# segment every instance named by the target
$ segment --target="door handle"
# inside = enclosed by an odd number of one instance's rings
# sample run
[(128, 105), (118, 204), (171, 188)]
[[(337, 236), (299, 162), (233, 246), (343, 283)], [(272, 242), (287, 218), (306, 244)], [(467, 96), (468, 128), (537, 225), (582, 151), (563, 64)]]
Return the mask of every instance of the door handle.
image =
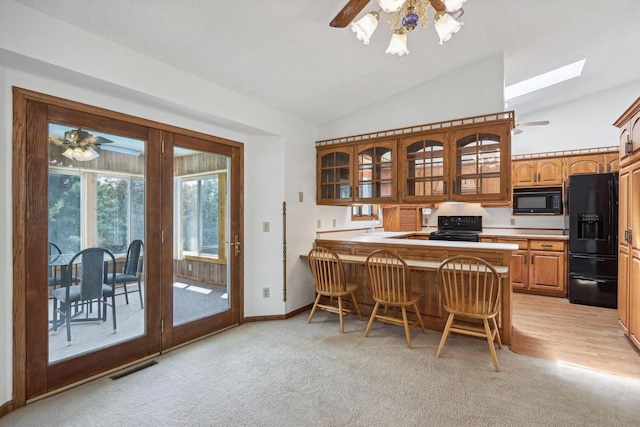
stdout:
[(230, 246), (233, 246), (234, 248), (234, 252), (235, 256), (238, 256), (240, 251), (240, 246), (239, 237), (236, 233), (235, 237), (235, 241), (234, 242), (230, 242)]

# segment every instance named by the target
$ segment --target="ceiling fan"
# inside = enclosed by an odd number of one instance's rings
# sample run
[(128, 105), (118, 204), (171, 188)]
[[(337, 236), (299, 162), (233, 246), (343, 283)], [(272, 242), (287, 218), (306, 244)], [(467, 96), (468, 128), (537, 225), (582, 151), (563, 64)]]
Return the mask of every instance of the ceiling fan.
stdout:
[(62, 155), (72, 160), (85, 161), (95, 160), (99, 155), (96, 150), (99, 149), (137, 156), (142, 154), (138, 151), (120, 147), (105, 145), (103, 144), (113, 144), (113, 141), (100, 136), (95, 136), (79, 128), (73, 130), (65, 131), (63, 137), (52, 135), (49, 136), (49, 142), (58, 146), (62, 146), (66, 148)]
[[(342, 10), (338, 13), (330, 23), (330, 27), (340, 28), (344, 28), (351, 23), (354, 19), (364, 8), (371, 0), (349, 0)], [(434, 9), (438, 12), (445, 11), (446, 7), (442, 0), (429, 0), (429, 2)]]
[(516, 123), (515, 127), (513, 130), (513, 135), (516, 135), (521, 133), (524, 131), (521, 129), (519, 129), (519, 127), (524, 126), (541, 126), (548, 125), (550, 122), (547, 120), (543, 120), (539, 121), (532, 121), (522, 122)]

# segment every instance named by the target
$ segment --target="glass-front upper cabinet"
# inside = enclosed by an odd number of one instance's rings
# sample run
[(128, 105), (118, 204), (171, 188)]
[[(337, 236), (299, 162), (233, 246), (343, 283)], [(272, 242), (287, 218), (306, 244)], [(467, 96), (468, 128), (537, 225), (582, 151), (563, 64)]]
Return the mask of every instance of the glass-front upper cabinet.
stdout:
[(448, 188), (447, 178), (449, 174), (449, 163), (446, 159), (447, 134), (442, 133), (411, 137), (400, 141), (400, 154), (402, 161), (401, 183), (403, 200), (410, 202), (418, 202), (425, 201), (430, 202), (443, 200), (447, 198)]
[(397, 140), (391, 140), (359, 145), (356, 146), (356, 172), (357, 170), (355, 202), (372, 203), (387, 202), (397, 200), (396, 173), (396, 160)]
[(510, 188), (510, 169), (508, 159), (510, 159), (510, 137), (508, 124), (471, 128), (467, 130), (455, 132), (453, 136), (453, 147), (455, 151), (454, 166), (451, 182), (451, 200), (462, 200), (466, 201), (481, 200), (508, 200)]
[(317, 153), (317, 171), (318, 175), (316, 192), (318, 204), (345, 204), (353, 201), (353, 190), (351, 172), (352, 168), (353, 150), (353, 146), (341, 147), (337, 147), (328, 147), (318, 148)]

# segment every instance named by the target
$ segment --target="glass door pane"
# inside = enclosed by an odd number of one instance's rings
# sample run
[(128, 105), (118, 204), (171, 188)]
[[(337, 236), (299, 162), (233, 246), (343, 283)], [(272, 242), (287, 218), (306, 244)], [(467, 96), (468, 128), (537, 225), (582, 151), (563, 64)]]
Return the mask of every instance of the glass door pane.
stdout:
[[(144, 262), (145, 216), (145, 141), (97, 131), (90, 129), (49, 122), (48, 127), (49, 144), (48, 175), (48, 284), (48, 363), (53, 364), (145, 335), (145, 295)], [(86, 256), (73, 257), (81, 251), (97, 247), (105, 249), (115, 257), (115, 265), (107, 255), (102, 263), (88, 265)], [(102, 298), (91, 294), (88, 289), (93, 281), (102, 286)]]
[(174, 188), (173, 237), (173, 326), (182, 325), (230, 310), (229, 261), (228, 247), (226, 243), (229, 239), (229, 193), (230, 157), (223, 155), (178, 147), (174, 147)]

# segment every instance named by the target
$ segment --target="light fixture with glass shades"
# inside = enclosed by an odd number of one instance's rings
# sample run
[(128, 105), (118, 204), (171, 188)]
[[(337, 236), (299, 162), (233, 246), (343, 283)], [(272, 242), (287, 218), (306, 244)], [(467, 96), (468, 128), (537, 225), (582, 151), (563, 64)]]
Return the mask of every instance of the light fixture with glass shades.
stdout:
[(67, 149), (61, 153), (66, 158), (79, 161), (88, 161), (96, 159), (99, 155), (96, 148), (102, 144), (113, 142), (105, 138), (99, 136), (95, 137), (88, 132), (81, 129), (65, 131), (62, 138), (52, 135), (49, 136), (49, 142), (55, 145), (64, 147)]
[[(377, 0), (380, 10), (370, 12), (360, 19), (351, 23), (350, 27), (358, 39), (367, 45), (380, 20), (380, 15), (383, 11), (389, 14), (388, 21), (393, 31), (390, 43), (386, 51), (387, 54), (402, 56), (409, 53), (407, 42), (409, 33), (418, 27), (426, 27), (429, 20), (429, 9), (433, 9), (433, 16), (434, 26), (439, 38), (439, 44), (446, 42), (456, 33), (460, 30), (463, 24), (459, 19), (464, 13), (462, 6), (467, 0)], [(341, 14), (330, 25), (335, 26), (341, 26), (337, 21)], [(343, 11), (347, 8), (348, 4)]]

